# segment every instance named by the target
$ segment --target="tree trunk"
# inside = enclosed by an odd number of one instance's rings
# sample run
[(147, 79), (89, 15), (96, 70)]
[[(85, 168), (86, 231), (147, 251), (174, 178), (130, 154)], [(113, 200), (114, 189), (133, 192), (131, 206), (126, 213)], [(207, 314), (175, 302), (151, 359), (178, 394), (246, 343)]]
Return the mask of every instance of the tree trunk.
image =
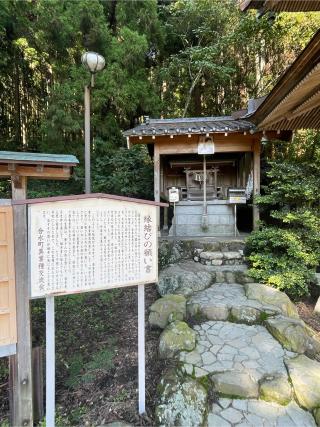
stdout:
[(201, 67), (193, 81), (189, 90), (185, 105), (183, 115), (183, 117), (185, 117), (187, 113), (191, 100), (194, 90), (202, 75), (202, 69)]

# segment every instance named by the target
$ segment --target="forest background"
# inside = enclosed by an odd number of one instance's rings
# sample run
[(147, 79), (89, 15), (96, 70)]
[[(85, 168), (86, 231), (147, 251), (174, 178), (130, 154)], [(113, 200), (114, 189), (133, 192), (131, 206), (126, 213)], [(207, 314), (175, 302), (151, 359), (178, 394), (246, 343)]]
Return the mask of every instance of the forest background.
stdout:
[[(142, 0), (26, 0), (2, 0), (0, 11), (0, 150), (75, 154), (81, 162), (72, 180), (66, 183), (30, 181), (29, 197), (83, 192), (84, 184), (83, 156), (84, 152), (83, 131), (83, 91), (90, 78), (81, 63), (81, 54), (87, 50), (97, 51), (106, 58), (106, 68), (96, 76), (96, 86), (92, 94), (92, 169), (93, 191), (122, 194), (152, 199), (153, 191), (152, 162), (143, 146), (128, 151), (121, 131), (134, 126), (145, 115), (153, 117), (210, 116), (227, 114), (246, 106), (248, 98), (264, 95), (272, 88), (277, 78), (309, 41), (320, 24), (319, 14), (281, 14), (272, 25), (267, 16), (257, 21), (254, 13), (240, 14), (237, 0)], [(8, 181), (0, 181), (0, 196), (8, 196), (10, 189)]]
[[(81, 54), (88, 50), (96, 51), (106, 58), (106, 68), (96, 76), (96, 84), (92, 94), (92, 191), (153, 199), (153, 164), (144, 145), (128, 150), (121, 132), (142, 120), (144, 115), (152, 117), (211, 116), (228, 114), (247, 105), (248, 99), (267, 94), (285, 69), (290, 65), (320, 27), (320, 13), (282, 13), (273, 21), (267, 15), (256, 21), (255, 12), (241, 14), (236, 0), (0, 0), (0, 150), (75, 154), (81, 162), (69, 182), (29, 180), (28, 197), (83, 193), (84, 186), (83, 91), (90, 78), (81, 63)], [(136, 363), (133, 352), (128, 352), (128, 338), (134, 347), (135, 299), (134, 289), (125, 293), (108, 292), (60, 298), (57, 304), (57, 382), (61, 412), (69, 414), (60, 425), (84, 425), (84, 420), (97, 419), (97, 414), (106, 420), (114, 413), (131, 422), (135, 416)], [(308, 293), (312, 274), (320, 263), (320, 136), (313, 131), (299, 133), (289, 145), (278, 141), (268, 143), (263, 149), (262, 168), (263, 195), (260, 200), (266, 224), (248, 240), (247, 250), (254, 277), (286, 291), (291, 296), (296, 298)], [(156, 353), (158, 337), (152, 332), (149, 342), (153, 357), (149, 356), (149, 406), (154, 405), (155, 369), (161, 371)], [(32, 302), (34, 345), (44, 345), (44, 304)], [(0, 366), (0, 390), (4, 393), (8, 370), (2, 359)], [(1, 395), (0, 423), (8, 416), (8, 400)], [(0, 197), (10, 197), (10, 182), (3, 179), (0, 183)], [(118, 316), (120, 310), (131, 315), (126, 321), (119, 333)], [(106, 407), (102, 415), (101, 403), (112, 399), (114, 403)], [(127, 369), (133, 370), (132, 378), (122, 374)], [(156, 297), (150, 288), (150, 303)]]

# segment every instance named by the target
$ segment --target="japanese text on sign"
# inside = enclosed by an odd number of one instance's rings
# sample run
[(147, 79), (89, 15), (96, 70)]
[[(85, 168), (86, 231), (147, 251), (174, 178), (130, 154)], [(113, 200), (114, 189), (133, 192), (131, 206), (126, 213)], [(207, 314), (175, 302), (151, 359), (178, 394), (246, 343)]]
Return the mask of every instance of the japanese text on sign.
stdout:
[(37, 297), (53, 294), (72, 293), (145, 283), (151, 283), (157, 281), (157, 239), (156, 206), (109, 199), (81, 199), (83, 200), (62, 201), (29, 205), (30, 234), (30, 263), (31, 297)]

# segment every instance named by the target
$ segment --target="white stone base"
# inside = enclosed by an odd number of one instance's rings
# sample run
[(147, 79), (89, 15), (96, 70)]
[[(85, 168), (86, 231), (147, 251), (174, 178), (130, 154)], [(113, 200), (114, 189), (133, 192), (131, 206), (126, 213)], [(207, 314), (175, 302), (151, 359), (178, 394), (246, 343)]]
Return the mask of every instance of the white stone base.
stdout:
[[(182, 201), (176, 204), (176, 236), (234, 236), (235, 221), (234, 214), (234, 205), (229, 203), (227, 200), (215, 200), (207, 202), (207, 227), (204, 231), (202, 227), (203, 217), (203, 201)], [(173, 226), (170, 226), (169, 235), (173, 236)]]

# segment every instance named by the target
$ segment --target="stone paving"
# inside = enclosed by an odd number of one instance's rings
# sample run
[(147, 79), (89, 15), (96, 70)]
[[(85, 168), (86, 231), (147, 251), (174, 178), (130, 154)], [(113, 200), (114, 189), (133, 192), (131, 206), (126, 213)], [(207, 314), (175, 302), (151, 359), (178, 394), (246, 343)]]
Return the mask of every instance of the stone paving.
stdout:
[(208, 415), (208, 427), (229, 427), (233, 426), (242, 427), (310, 427), (316, 427), (316, 424), (311, 414), (303, 410), (294, 401), (285, 407), (272, 402), (266, 402), (259, 400), (252, 399), (252, 400), (233, 399), (221, 398), (218, 402), (213, 404), (211, 410)]
[[(241, 248), (235, 248), (213, 247), (194, 250), (200, 262), (183, 261), (161, 270), (158, 287), (159, 293), (166, 296), (153, 304), (150, 316), (150, 324), (163, 329), (159, 342), (159, 350), (163, 359), (170, 359), (170, 372), (164, 371), (160, 384), (159, 399), (156, 406), (157, 425), (170, 426), (197, 427), (203, 425), (210, 427), (311, 427), (320, 426), (320, 342), (300, 319), (295, 306), (285, 294), (271, 287), (253, 282), (247, 275), (245, 265), (220, 265), (220, 261), (242, 260)], [(179, 293), (180, 308), (174, 300)], [(190, 347), (190, 334), (195, 334), (194, 339)]]
[(227, 371), (235, 371), (248, 374), (257, 383), (264, 375), (271, 374), (279, 374), (287, 377), (287, 372), (283, 360), (284, 355), (288, 357), (295, 354), (285, 351), (281, 346), (269, 333), (265, 328), (259, 325), (250, 326), (241, 324), (234, 324), (229, 322), (215, 321), (209, 321), (193, 327), (198, 336), (196, 348), (191, 352), (180, 352), (180, 361), (184, 363), (186, 372), (192, 374), (193, 370), (196, 377), (201, 377), (209, 374)]
[(279, 308), (272, 305), (263, 304), (256, 300), (250, 299), (245, 295), (245, 291), (243, 286), (239, 284), (228, 284), (223, 283), (219, 284), (216, 284), (205, 290), (196, 293), (189, 298), (187, 306), (188, 313), (192, 315), (200, 313), (210, 320), (227, 320), (231, 314), (237, 321), (242, 321), (246, 323), (255, 323), (263, 314), (273, 315), (281, 312)]

